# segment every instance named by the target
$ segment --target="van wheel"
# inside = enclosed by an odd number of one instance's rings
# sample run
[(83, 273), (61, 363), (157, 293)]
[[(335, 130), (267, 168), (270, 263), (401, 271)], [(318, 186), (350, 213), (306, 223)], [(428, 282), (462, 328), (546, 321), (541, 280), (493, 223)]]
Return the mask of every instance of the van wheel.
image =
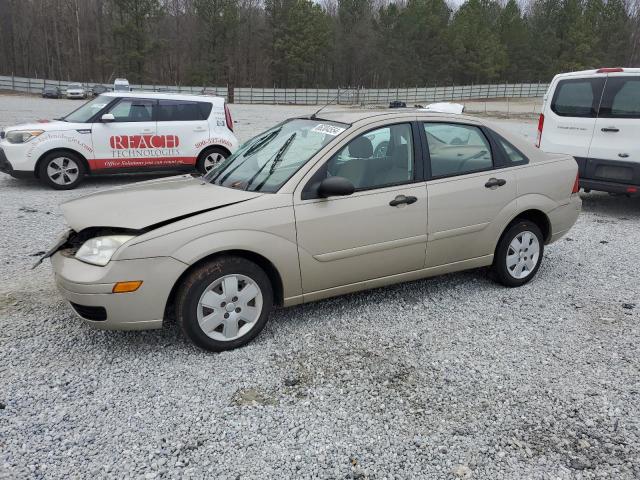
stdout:
[(199, 156), (196, 163), (196, 167), (198, 171), (204, 175), (209, 171), (224, 161), (229, 155), (229, 153), (221, 148), (217, 147), (213, 147), (203, 151)]
[(544, 242), (542, 234), (538, 226), (533, 222), (526, 220), (518, 220), (510, 225), (501, 238), (495, 253), (494, 263), (493, 267), (500, 283), (508, 287), (515, 287), (523, 285), (531, 280), (537, 272), (542, 260), (544, 249)]
[(246, 344), (258, 335), (265, 325), (273, 305), (273, 290), (268, 276), (257, 264), (240, 257), (228, 256), (216, 259), (197, 268), (186, 277), (179, 289), (176, 298), (176, 318), (184, 334), (195, 344), (204, 349), (217, 352), (234, 349)]
[(85, 168), (82, 159), (76, 154), (69, 152), (52, 152), (45, 156), (38, 166), (38, 177), (42, 183), (56, 190), (67, 190), (76, 188), (83, 180), (85, 173)]

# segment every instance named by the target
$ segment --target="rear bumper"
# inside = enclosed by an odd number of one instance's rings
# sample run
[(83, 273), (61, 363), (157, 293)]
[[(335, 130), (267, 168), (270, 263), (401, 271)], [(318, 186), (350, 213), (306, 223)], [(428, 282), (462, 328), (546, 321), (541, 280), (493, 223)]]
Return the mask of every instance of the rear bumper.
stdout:
[(564, 235), (570, 230), (577, 220), (581, 210), (582, 202), (578, 194), (572, 194), (569, 203), (558, 207), (548, 213), (551, 226), (551, 237), (548, 243), (553, 243)]
[(640, 163), (635, 162), (575, 157), (579, 169), (580, 187), (586, 190), (594, 190), (615, 193), (638, 193), (640, 190)]

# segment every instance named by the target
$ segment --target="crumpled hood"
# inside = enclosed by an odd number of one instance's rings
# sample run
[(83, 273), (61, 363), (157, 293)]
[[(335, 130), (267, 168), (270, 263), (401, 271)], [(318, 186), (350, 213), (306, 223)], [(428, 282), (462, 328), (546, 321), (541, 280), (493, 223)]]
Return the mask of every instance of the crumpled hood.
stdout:
[(68, 225), (77, 232), (89, 227), (112, 227), (138, 230), (176, 220), (261, 196), (261, 193), (216, 186), (208, 183), (203, 184), (202, 180), (188, 175), (183, 175), (133, 184), (103, 191), (63, 203), (61, 207)]

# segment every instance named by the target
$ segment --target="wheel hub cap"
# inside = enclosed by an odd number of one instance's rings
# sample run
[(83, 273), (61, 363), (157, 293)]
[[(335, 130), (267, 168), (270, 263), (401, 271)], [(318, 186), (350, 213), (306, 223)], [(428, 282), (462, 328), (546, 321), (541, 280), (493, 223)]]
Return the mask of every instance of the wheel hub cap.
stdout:
[(212, 339), (219, 341), (232, 341), (245, 335), (254, 327), (262, 312), (263, 299), (261, 291), (257, 283), (249, 277), (239, 274), (232, 274), (219, 278), (209, 285), (202, 294), (198, 302), (197, 315), (199, 324), (203, 332)]
[(540, 246), (536, 235), (529, 231), (524, 231), (515, 236), (511, 242), (507, 251), (507, 256), (506, 261), (507, 269), (510, 275), (517, 279), (523, 279), (529, 276), (535, 268), (539, 260)]

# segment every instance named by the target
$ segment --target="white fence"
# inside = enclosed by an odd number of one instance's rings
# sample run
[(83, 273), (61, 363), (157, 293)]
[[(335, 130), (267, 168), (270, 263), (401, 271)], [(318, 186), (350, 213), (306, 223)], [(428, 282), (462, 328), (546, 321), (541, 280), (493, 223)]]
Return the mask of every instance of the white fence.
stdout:
[[(310, 89), (256, 88), (233, 88), (233, 103), (256, 104), (279, 104), (322, 105), (330, 102), (345, 105), (384, 105), (396, 100), (412, 105), (434, 102), (476, 99), (541, 97), (546, 92), (548, 84), (539, 82), (514, 84), (507, 83), (455, 86), (431, 86), (408, 88), (369, 89), (363, 88)], [(65, 89), (69, 84), (78, 82), (70, 82), (9, 76), (0, 76), (0, 90), (10, 90), (34, 94), (40, 94), (45, 86), (55, 86)], [(150, 85), (130, 85), (133, 90), (197, 94), (204, 93), (221, 96), (228, 100), (228, 87), (169, 86)], [(90, 88), (98, 84), (84, 82), (85, 87)], [(99, 84), (111, 89), (111, 84)]]

